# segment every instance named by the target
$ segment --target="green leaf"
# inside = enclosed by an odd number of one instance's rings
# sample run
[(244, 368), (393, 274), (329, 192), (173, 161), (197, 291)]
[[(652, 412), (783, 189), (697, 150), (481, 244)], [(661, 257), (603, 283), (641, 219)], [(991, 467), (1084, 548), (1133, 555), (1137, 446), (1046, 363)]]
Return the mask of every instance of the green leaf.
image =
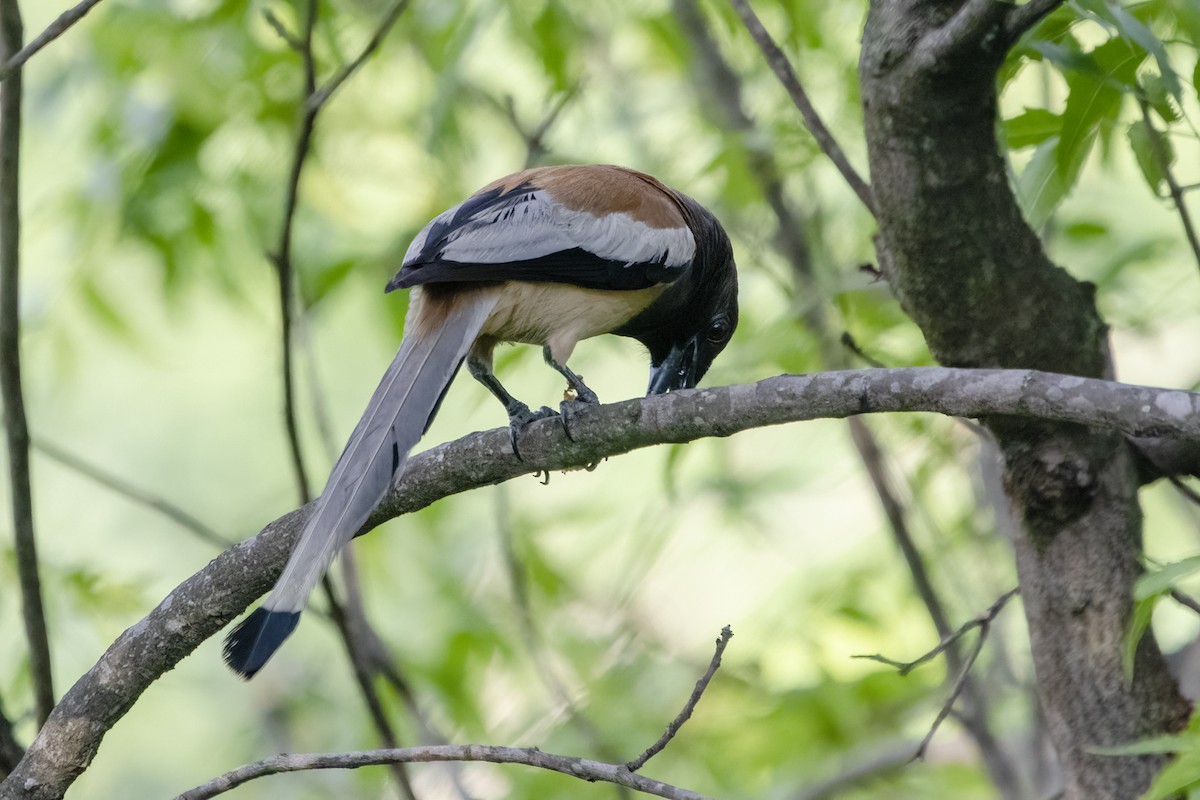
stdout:
[(1059, 172), (1056, 165), (1057, 159), (1056, 152), (1059, 140), (1055, 136), (1039, 145), (1030, 161), (1019, 177), (1017, 183), (1017, 192), (1026, 218), (1030, 225), (1036, 228), (1044, 224), (1061, 201), (1068, 193), (1071, 186)]
[(555, 91), (565, 91), (572, 81), (570, 65), (570, 58), (575, 51), (574, 44), (580, 37), (572, 22), (572, 18), (559, 7), (558, 3), (553, 1), (547, 3), (532, 25), (535, 49), (540, 58)]
[(1163, 77), (1155, 73), (1147, 73), (1141, 77), (1140, 82), (1146, 102), (1150, 105), (1164, 122), (1171, 123), (1179, 121), (1182, 117), (1174, 99)]
[(1199, 58), (1193, 70), (1192, 79), (1193, 88), (1196, 90), (1197, 97), (1200, 98), (1200, 60)]
[(1174, 588), (1180, 580), (1200, 570), (1200, 554), (1177, 562), (1170, 563), (1155, 571), (1141, 576), (1135, 583), (1134, 594), (1135, 600), (1140, 601), (1150, 599), (1162, 594)]
[(1137, 121), (1130, 125), (1127, 132), (1128, 139), (1142, 173), (1151, 189), (1155, 194), (1159, 193), (1161, 185), (1165, 182), (1165, 172), (1159, 152), (1159, 148), (1165, 149), (1168, 165), (1174, 161), (1174, 154), (1168, 139), (1144, 121)]
[(1074, 184), (1083, 163), (1090, 151), (1102, 123), (1116, 121), (1123, 93), (1136, 85), (1136, 70), (1145, 57), (1145, 51), (1122, 39), (1115, 39), (1096, 48), (1086, 55), (1092, 66), (1084, 69), (1071, 69), (1067, 74), (1069, 93), (1063, 116), (1062, 132), (1056, 156), (1056, 166), (1067, 187)]
[(1114, 24), (1121, 35), (1134, 42), (1147, 52), (1153, 55), (1158, 64), (1165, 87), (1176, 100), (1182, 100), (1182, 85), (1178, 75), (1171, 64), (1163, 41), (1152, 32), (1149, 28), (1120, 5), (1113, 3), (1109, 8)]
[(1022, 114), (1003, 121), (1003, 125), (1008, 147), (1015, 150), (1037, 145), (1049, 138), (1060, 134), (1062, 129), (1062, 117), (1045, 109), (1026, 109)]
[(1139, 645), (1152, 619), (1153, 612), (1159, 598), (1159, 594), (1135, 602), (1133, 615), (1127, 632), (1122, 643), (1122, 667), (1127, 681), (1132, 682), (1134, 675), (1136, 653)]
[(1103, 747), (1088, 747), (1087, 751), (1093, 754), (1107, 756), (1128, 756), (1174, 754), (1190, 748), (1200, 747), (1200, 741), (1195, 734), (1165, 734), (1151, 737), (1126, 744)]
[(1166, 766), (1155, 779), (1148, 790), (1142, 796), (1141, 800), (1169, 800), (1176, 797), (1182, 792), (1193, 790), (1200, 786), (1200, 748), (1193, 744), (1192, 749), (1181, 752), (1177, 759)]

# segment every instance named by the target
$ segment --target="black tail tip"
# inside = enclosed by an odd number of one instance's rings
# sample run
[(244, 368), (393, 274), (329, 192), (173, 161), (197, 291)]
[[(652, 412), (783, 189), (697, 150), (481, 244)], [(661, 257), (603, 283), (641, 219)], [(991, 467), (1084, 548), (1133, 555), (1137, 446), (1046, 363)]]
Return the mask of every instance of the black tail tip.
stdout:
[(272, 655), (297, 626), (301, 612), (281, 612), (259, 607), (231, 631), (225, 640), (223, 654), (226, 665), (244, 679), (249, 680), (262, 668)]

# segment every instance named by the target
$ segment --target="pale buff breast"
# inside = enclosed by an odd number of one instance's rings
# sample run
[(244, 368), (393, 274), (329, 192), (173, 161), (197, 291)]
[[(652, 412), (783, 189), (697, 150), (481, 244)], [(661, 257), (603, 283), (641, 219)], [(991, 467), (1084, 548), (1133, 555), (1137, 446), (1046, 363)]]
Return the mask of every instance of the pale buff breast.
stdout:
[(549, 346), (553, 357), (559, 364), (566, 364), (577, 342), (618, 328), (642, 311), (664, 291), (665, 284), (632, 291), (610, 291), (590, 289), (559, 283), (532, 283), (523, 281), (506, 283), (502, 286), (499, 299), (483, 326), (480, 336), (502, 341)]

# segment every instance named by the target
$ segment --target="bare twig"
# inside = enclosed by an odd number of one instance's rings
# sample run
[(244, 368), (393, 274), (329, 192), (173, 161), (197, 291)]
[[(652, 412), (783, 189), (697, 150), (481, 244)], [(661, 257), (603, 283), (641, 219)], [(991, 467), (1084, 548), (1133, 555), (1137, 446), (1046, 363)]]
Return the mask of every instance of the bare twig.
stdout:
[[(0, 87), (0, 387), (6, 418), (6, 435), (15, 547), (24, 625), (29, 648), (36, 714), (39, 726), (45, 722), (55, 704), (52, 677), (50, 651), (43, 603), (33, 517), (29, 456), (30, 438), (23, 397), (20, 361), (19, 247), (20, 225), (19, 173), (22, 99), (22, 75), (19, 66)], [(0, 0), (0, 58), (6, 61), (22, 47), (23, 25), (17, 0)]]
[(55, 445), (39, 439), (34, 439), (31, 444), (34, 450), (65, 467), (111, 490), (117, 494), (135, 503), (152, 509), (194, 534), (200, 539), (221, 549), (231, 546), (233, 542), (193, 515), (174, 504), (112, 474), (97, 466), (85, 461)]
[(501, 764), (518, 764), (557, 772), (587, 781), (602, 781), (618, 784), (643, 793), (673, 800), (706, 800), (702, 795), (632, 773), (622, 764), (612, 764), (543, 752), (536, 748), (519, 748), (483, 745), (445, 745), (344, 753), (281, 755), (239, 768), (178, 796), (176, 800), (207, 800), (253, 779), (276, 773), (318, 769), (344, 769), (397, 762), (402, 763), (421, 763), (451, 761), (487, 762)]
[(840, 337), (840, 342), (846, 350), (871, 367), (878, 368), (886, 368), (887, 365), (865, 352), (851, 333), (845, 330)]
[(1169, 594), (1172, 599), (1179, 604), (1189, 609), (1200, 615), (1200, 602), (1188, 595), (1177, 589), (1172, 589)]
[(912, 576), (915, 589), (926, 608), (939, 636), (944, 640), (951, 636), (952, 631), (946, 612), (933, 586), (922, 557), (909, 530), (905, 513), (902, 505), (892, 489), (877, 441), (862, 419), (854, 417), (848, 420), (852, 440), (863, 462), (889, 524), (895, 542), (900, 549)]
[(0, 81), (4, 81), (40, 50), (67, 31), (72, 26), (86, 15), (86, 14), (102, 0), (86, 0), (64, 12), (41, 33), (28, 44), (11, 55), (6, 57), (0, 69)]
[(332, 96), (362, 65), (378, 48), (396, 22), (410, 4), (411, 0), (396, 0), (385, 14), (369, 40), (357, 57), (344, 66), (317, 91), (310, 93), (306, 106), (307, 110), (314, 113), (320, 110)]
[(638, 757), (626, 763), (625, 767), (631, 772), (635, 772), (643, 767), (647, 761), (665, 748), (691, 716), (695, 708), (720, 665), (723, 653), (733, 633), (727, 624), (716, 641), (715, 652), (705, 673), (697, 682), (691, 694), (680, 713), (668, 726), (663, 735)]
[[(904, 507), (895, 494), (888, 476), (883, 454), (873, 433), (862, 418), (852, 417), (848, 421), (852, 439), (869, 476), (889, 524), (892, 535), (906, 562), (918, 595), (924, 604), (938, 634), (944, 642), (953, 635), (945, 608), (933, 585), (920, 552), (909, 529)], [(989, 725), (987, 696), (963, 668), (963, 662), (957, 647), (951, 642), (945, 647), (949, 672), (962, 675), (961, 684), (954, 691), (954, 697), (965, 690), (966, 702), (962, 717), (963, 726), (977, 745), (997, 789), (1004, 798), (1020, 797), (1019, 779), (1011, 759), (1004, 753)]]
[(544, 113), (538, 124), (531, 129), (526, 127), (516, 108), (512, 95), (505, 96), (502, 100), (488, 95), (487, 99), (494, 103), (504, 114), (515, 131), (522, 138), (526, 151), (524, 167), (529, 168), (535, 166), (541, 162), (546, 153), (545, 138), (565, 108), (579, 93), (583, 81), (577, 81), (564, 91), (560, 92)]
[[(407, 0), (394, 4), (377, 28), (368, 44), (354, 61), (339, 71), (325, 86), (318, 90), (313, 38), (319, 12), (319, 0), (308, 0), (302, 34), (296, 38), (271, 14), (267, 20), (288, 44), (299, 53), (304, 67), (304, 97), (301, 118), (285, 195), (285, 207), (278, 250), (272, 259), (278, 271), (281, 318), (282, 368), (285, 398), (285, 423), (297, 483), (302, 503), (309, 502), (310, 493), (297, 426), (293, 345), (293, 284), (292, 239), (302, 173), (311, 148), (317, 117), (332, 93), (354, 73), (378, 47), (407, 5)], [(348, 606), (340, 601), (329, 576), (323, 576), (322, 589), (329, 605), (331, 617), (340, 634), (356, 681), (370, 717), (383, 745), (395, 749), (398, 741), (393, 727), (388, 719), (374, 682), (375, 664), (372, 647), (379, 639), (367, 620), (356, 590)], [(389, 765), (402, 797), (415, 800), (416, 796), (404, 764), (397, 761)], [(348, 555), (342, 562), (349, 583), (357, 587), (354, 562)]]
[(1151, 118), (1149, 105), (1145, 98), (1138, 92), (1137, 100), (1142, 114), (1142, 123), (1145, 128), (1153, 155), (1158, 164), (1172, 200), (1180, 217), (1184, 232), (1197, 264), (1200, 265), (1200, 238), (1187, 207), (1184, 189), (1177, 180), (1171, 168), (1171, 159), (1162, 139), (1163, 134), (1154, 127)]
[[(302, 502), (309, 502), (310, 492), (298, 430), (296, 409), (293, 352), (291, 344), (293, 315), (292, 304), (294, 268), (291, 256), (294, 220), (298, 204), (299, 183), (310, 148), (317, 112), (309, 109), (307, 101), (315, 90), (315, 63), (312, 51), (312, 39), (319, 8), (318, 0), (308, 0), (303, 32), (297, 43), (304, 66), (305, 102), (290, 167), (278, 248), (271, 258), (277, 270), (280, 308), (281, 365), (284, 394), (284, 421), (294, 473)], [(285, 35), (280, 25), (281, 35)]]
[(990, 618), (982, 621), (978, 624), (979, 634), (975, 645), (969, 653), (957, 676), (953, 686), (945, 702), (912, 757), (913, 762), (923, 759), (928, 746), (942, 723), (949, 715), (953, 709), (954, 705), (967, 683), (970, 672), (985, 644), (989, 630)]
[(1012, 10), (1009, 14), (1004, 26), (1006, 34), (1010, 42), (1014, 41), (1063, 4), (1066, 0), (1029, 0), (1029, 2)]
[[(341, 637), (355, 678), (373, 723), (385, 748), (394, 749), (398, 747), (398, 740), (373, 683), (370, 659), (363, 653), (356, 627), (366, 620), (352, 620), (348, 605), (339, 602), (330, 577), (326, 574), (322, 579), (322, 586), (330, 605), (331, 616)], [(417, 800), (405, 766), (402, 762), (393, 762), (388, 765), (403, 797), (407, 800)]]
[(985, 611), (942, 638), (938, 645), (915, 660), (905, 662), (891, 659), (880, 654), (853, 656), (857, 658), (876, 661), (896, 668), (900, 676), (905, 676), (918, 667), (932, 660), (950, 648), (971, 630), (990, 623), (1009, 601), (1020, 592), (1019, 587), (1015, 587), (1002, 595)]
[(806, 126), (813, 135), (822, 151), (827, 155), (864, 205), (874, 214), (874, 201), (870, 187), (852, 166), (841, 148), (818, 114), (785, 54), (780, 49), (750, 6), (748, 0), (729, 0), (778, 78), (785, 88), (802, 116)]
[(303, 51), (304, 46), (302, 41), (289, 31), (272, 9), (268, 8), (263, 11), (264, 19), (280, 38), (284, 40), (292, 49), (299, 53)]

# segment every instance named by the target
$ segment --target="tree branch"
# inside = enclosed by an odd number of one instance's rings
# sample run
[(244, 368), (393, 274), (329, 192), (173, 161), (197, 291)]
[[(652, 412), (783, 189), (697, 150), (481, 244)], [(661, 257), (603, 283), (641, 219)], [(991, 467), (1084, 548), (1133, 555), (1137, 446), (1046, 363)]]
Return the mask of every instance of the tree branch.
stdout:
[(1014, 42), (1043, 19), (1063, 4), (1066, 0), (1030, 0), (1024, 4), (1014, 9), (1010, 12), (1004, 26), (1005, 32), (1010, 43)]
[(6, 80), (34, 55), (52, 41), (60, 36), (81, 19), (102, 0), (85, 0), (63, 13), (42, 32), (27, 45), (5, 59), (0, 69), (0, 81)]
[(849, 162), (844, 152), (818, 114), (785, 54), (779, 48), (746, 0), (730, 0), (733, 7), (801, 114), (805, 124), (823, 152), (827, 155), (865, 206), (874, 214), (874, 201), (870, 187)]
[(558, 772), (583, 780), (609, 782), (648, 794), (673, 800), (706, 800), (702, 795), (632, 773), (622, 764), (610, 764), (584, 759), (547, 753), (535, 748), (520, 748), (484, 745), (445, 745), (344, 753), (282, 755), (242, 767), (178, 796), (175, 800), (207, 800), (253, 779), (277, 773), (318, 769), (344, 769), (392, 763), (420, 763), (454, 761), (467, 761), (522, 765)]
[[(20, 360), (19, 244), (20, 232), (19, 174), (22, 102), (22, 75), (19, 66), (0, 87), (0, 394), (3, 398), (16, 557), (25, 632), (28, 644), (36, 713), (39, 726), (45, 721), (54, 705), (51, 659), (42, 595), (33, 518), (29, 456), (30, 438), (23, 396)], [(17, 0), (0, 0), (0, 59), (8, 60), (11, 55), (20, 51), (23, 37), (23, 24)]]
[(697, 682), (682, 710), (668, 726), (662, 736), (639, 756), (624, 765), (631, 772), (637, 772), (652, 758), (665, 748), (691, 716), (695, 708), (720, 665), (723, 653), (733, 633), (730, 627), (726, 624), (717, 640), (714, 654), (705, 673)]
[(1001, 29), (1012, 7), (997, 0), (966, 0), (945, 24), (928, 32), (914, 50), (927, 66), (942, 63), (957, 53), (977, 49), (980, 42), (985, 40), (993, 31)]
[(198, 539), (222, 549), (235, 544), (213, 528), (182, 508), (100, 468), (79, 458), (54, 444), (39, 439), (31, 441), (33, 449), (66, 468), (87, 478), (132, 502), (156, 511), (195, 535)]
[[(596, 407), (579, 414), (573, 426), (574, 441), (568, 440), (557, 420), (534, 423), (522, 437), (523, 462), (512, 455), (507, 428), (472, 434), (412, 457), (400, 481), (393, 488), (363, 530), (452, 494), (539, 471), (578, 469), (602, 459), (651, 445), (728, 435), (751, 428), (819, 418), (842, 418), (861, 413), (920, 411), (972, 417), (998, 415), (1037, 418), (1119, 430), (1131, 435), (1167, 435), (1200, 439), (1200, 395), (1026, 370), (973, 370), (927, 367), (883, 370), (860, 370), (769, 378), (754, 384), (690, 390)], [(92, 760), (103, 736), (129, 709), (150, 684), (239, 614), (277, 579), (311, 506), (282, 515), (254, 538), (226, 550), (175, 589), (148, 616), (123, 633), (63, 697), (16, 770), (0, 786), (0, 798), (12, 787), (34, 786), (21, 794), (24, 800), (57, 799)]]
[(363, 64), (379, 47), (390, 30), (409, 5), (412, 0), (396, 0), (386, 13), (369, 40), (357, 57), (343, 67), (318, 90), (310, 94), (307, 104), (307, 111), (314, 113), (319, 111), (332, 96)]

